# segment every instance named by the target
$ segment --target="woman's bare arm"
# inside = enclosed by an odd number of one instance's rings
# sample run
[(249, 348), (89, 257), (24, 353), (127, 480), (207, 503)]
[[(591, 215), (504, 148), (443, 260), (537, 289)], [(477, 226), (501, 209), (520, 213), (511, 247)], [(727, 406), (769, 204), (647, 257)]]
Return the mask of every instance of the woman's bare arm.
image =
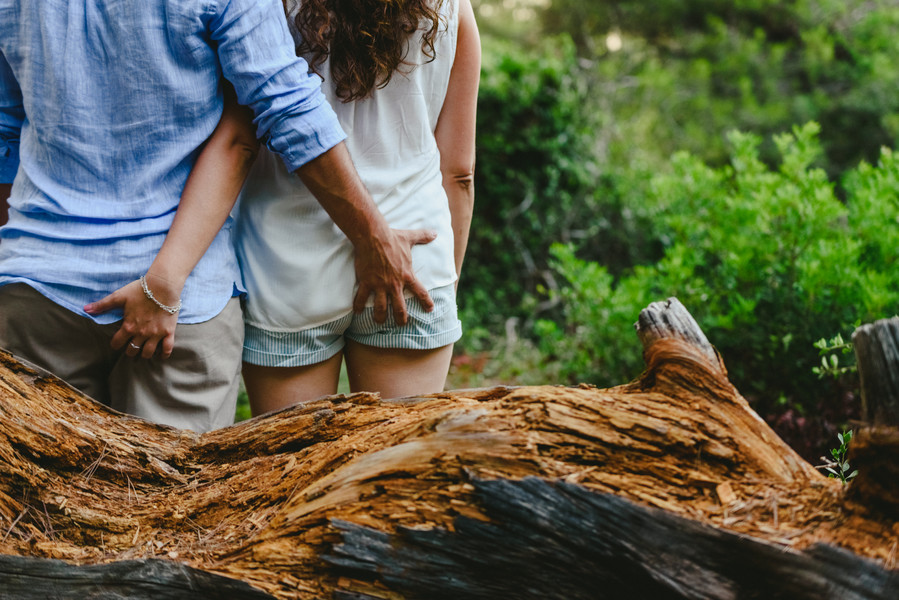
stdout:
[[(146, 275), (147, 286), (161, 303), (171, 306), (177, 305), (186, 279), (208, 248), (228, 217), (258, 152), (258, 145), (248, 109), (239, 105), (230, 85), (226, 84), (225, 108), (220, 121), (197, 160), (184, 189), (173, 223), (161, 248)], [(160, 357), (167, 358), (173, 350), (177, 317), (162, 310), (146, 297), (139, 282), (134, 281), (99, 301), (86, 306), (85, 311), (91, 314), (100, 314), (118, 306), (124, 308), (124, 320), (111, 342), (112, 347), (117, 349), (129, 344), (125, 353), (151, 358), (161, 343)]]
[(467, 246), (474, 202), (475, 137), (478, 86), (480, 77), (481, 51), (479, 34), (470, 0), (460, 0), (459, 25), (456, 54), (449, 81), (448, 91), (438, 121), (435, 134), (441, 157), (441, 170), (443, 174), (443, 185), (448, 197), (455, 242), (455, 260), (457, 275), (461, 275), (461, 268)]

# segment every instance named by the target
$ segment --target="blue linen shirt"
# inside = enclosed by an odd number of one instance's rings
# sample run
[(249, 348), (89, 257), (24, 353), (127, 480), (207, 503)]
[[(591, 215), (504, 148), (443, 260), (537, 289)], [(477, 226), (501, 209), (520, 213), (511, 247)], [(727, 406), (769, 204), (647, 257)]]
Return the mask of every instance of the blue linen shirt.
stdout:
[[(0, 0), (0, 183), (13, 182), (8, 224), (0, 230), (0, 285), (23, 281), (64, 307), (84, 316), (83, 305), (100, 299), (145, 273), (158, 251), (171, 224), (186, 181), (202, 145), (218, 123), (223, 107), (222, 76), (232, 82), (240, 102), (253, 110), (258, 137), (293, 171), (346, 138), (320, 89), (321, 81), (296, 54), (279, 0)], [(217, 315), (239, 288), (240, 277), (230, 238), (230, 219), (186, 281), (179, 323), (200, 323)], [(103, 324), (121, 319), (121, 311), (91, 318)]]

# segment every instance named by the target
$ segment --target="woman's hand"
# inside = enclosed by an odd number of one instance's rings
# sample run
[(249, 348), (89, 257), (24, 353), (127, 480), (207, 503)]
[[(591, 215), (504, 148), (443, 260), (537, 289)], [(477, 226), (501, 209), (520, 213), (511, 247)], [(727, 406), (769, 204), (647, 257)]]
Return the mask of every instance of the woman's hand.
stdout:
[[(251, 111), (240, 105), (230, 84), (224, 82), (226, 102), (221, 119), (197, 160), (186, 184), (172, 225), (160, 250), (146, 274), (147, 286), (157, 300), (168, 307), (178, 306), (185, 281), (225, 223), (258, 151)], [(124, 316), (121, 326), (111, 340), (111, 346), (116, 350), (124, 348), (127, 356), (149, 358), (157, 355), (164, 359), (173, 353), (177, 315), (168, 313), (146, 296), (139, 280), (130, 283), (101, 300), (83, 307), (88, 314), (99, 315), (116, 308), (123, 308)]]
[[(146, 296), (139, 281), (133, 281), (99, 301), (87, 305), (83, 308), (88, 314), (99, 315), (116, 308), (122, 308), (124, 312), (122, 324), (111, 340), (111, 347), (118, 350), (124, 347), (127, 355), (133, 357), (139, 356), (149, 359), (159, 351), (159, 356), (164, 359), (169, 357), (173, 351), (178, 316), (164, 311)], [(181, 290), (166, 289), (165, 280), (148, 274), (147, 279), (148, 286), (157, 298), (164, 303), (177, 304)]]

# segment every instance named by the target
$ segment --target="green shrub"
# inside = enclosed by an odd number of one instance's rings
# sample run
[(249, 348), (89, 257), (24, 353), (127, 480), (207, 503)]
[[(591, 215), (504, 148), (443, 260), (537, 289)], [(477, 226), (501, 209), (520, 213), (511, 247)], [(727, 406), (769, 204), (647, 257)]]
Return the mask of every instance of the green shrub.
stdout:
[[(717, 166), (726, 162), (725, 132), (737, 128), (767, 137), (794, 124), (813, 120), (820, 123), (825, 160), (820, 164), (834, 180), (864, 159), (876, 160), (881, 146), (893, 146), (899, 138), (899, 95), (893, 93), (899, 83), (899, 47), (894, 43), (899, 11), (894, 2), (876, 2), (745, 0), (718, 2), (708, 0), (551, 0), (543, 15), (546, 32), (570, 32), (577, 42), (579, 55), (596, 61), (590, 110), (600, 110), (607, 115), (602, 135), (607, 138), (612, 165), (627, 165), (638, 159), (662, 166), (674, 151), (686, 150)], [(606, 37), (611, 32), (624, 42), (618, 52), (607, 52)], [(776, 163), (776, 148), (766, 142), (760, 155), (770, 164)]]
[(563, 304), (563, 319), (541, 321), (535, 331), (542, 354), (540, 364), (547, 379), (562, 383), (589, 382), (604, 386), (618, 384), (636, 376), (644, 366), (632, 326), (640, 310), (650, 302), (676, 295), (722, 354), (733, 382), (761, 414), (774, 416), (791, 407), (805, 418), (826, 409), (821, 402), (842, 406), (831, 381), (820, 381), (811, 370), (820, 361), (813, 342), (841, 331), (848, 337), (854, 323), (893, 315), (899, 305), (899, 227), (899, 163), (891, 151), (884, 150), (878, 167), (863, 164), (846, 177), (847, 203), (840, 202), (824, 172), (814, 166), (820, 155), (817, 125), (812, 123), (774, 140), (782, 158), (777, 169), (768, 168), (759, 158), (759, 137), (733, 132), (730, 165), (713, 169), (687, 153), (674, 156), (672, 173), (654, 177), (646, 201), (656, 213), (656, 228), (665, 246), (663, 258), (656, 265), (640, 266), (617, 279), (598, 263), (579, 259), (571, 246), (554, 246), (554, 268), (568, 283), (556, 293)]
[(460, 292), (467, 323), (475, 329), (480, 323), (502, 328), (504, 318), (527, 315), (534, 307), (527, 302), (548, 274), (548, 249), (553, 241), (570, 241), (590, 235), (583, 230), (594, 222), (590, 186), (596, 179), (595, 163), (590, 157), (590, 125), (582, 108), (585, 93), (580, 83), (580, 70), (570, 40), (563, 37), (529, 53), (514, 45), (485, 39), (482, 75), (478, 106), (476, 197), (471, 235)]

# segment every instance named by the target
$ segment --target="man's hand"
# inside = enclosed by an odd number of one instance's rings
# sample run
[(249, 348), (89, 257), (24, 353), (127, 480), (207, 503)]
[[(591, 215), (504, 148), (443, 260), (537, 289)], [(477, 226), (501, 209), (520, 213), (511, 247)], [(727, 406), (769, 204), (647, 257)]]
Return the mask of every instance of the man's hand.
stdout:
[(355, 265), (357, 281), (359, 285), (354, 301), (354, 311), (358, 313), (363, 310), (370, 295), (374, 294), (374, 320), (382, 324), (388, 317), (388, 305), (392, 306), (394, 319), (398, 325), (404, 325), (407, 321), (407, 313), (404, 295), (404, 291), (407, 287), (429, 313), (434, 307), (433, 302), (424, 286), (417, 279), (412, 268), (411, 249), (414, 245), (431, 243), (436, 237), (436, 233), (428, 230), (389, 230), (385, 240), (374, 238), (362, 240), (355, 246)]
[[(111, 347), (117, 350), (125, 347), (125, 353), (132, 357), (140, 356), (149, 360), (159, 350), (159, 356), (164, 359), (172, 354), (174, 347), (174, 335), (177, 324), (177, 314), (172, 315), (160, 308), (145, 295), (139, 281), (133, 281), (99, 301), (87, 305), (83, 308), (88, 314), (98, 315), (116, 308), (122, 308), (124, 312), (122, 324), (111, 340)], [(172, 297), (176, 304), (180, 291), (164, 290), (162, 279), (148, 277), (148, 284), (160, 300), (164, 302)]]
[(354, 301), (354, 309), (358, 312), (363, 309), (370, 295), (374, 294), (374, 319), (380, 323), (386, 321), (388, 304), (392, 306), (395, 322), (403, 326), (408, 320), (403, 292), (407, 288), (421, 301), (426, 310), (433, 310), (433, 303), (426, 290), (416, 277), (412, 269), (411, 246), (428, 243), (435, 239), (435, 233), (427, 230), (391, 230), (358, 176), (345, 144), (341, 143), (296, 170), (298, 175), (333, 220), (354, 246), (356, 275), (359, 288)]

